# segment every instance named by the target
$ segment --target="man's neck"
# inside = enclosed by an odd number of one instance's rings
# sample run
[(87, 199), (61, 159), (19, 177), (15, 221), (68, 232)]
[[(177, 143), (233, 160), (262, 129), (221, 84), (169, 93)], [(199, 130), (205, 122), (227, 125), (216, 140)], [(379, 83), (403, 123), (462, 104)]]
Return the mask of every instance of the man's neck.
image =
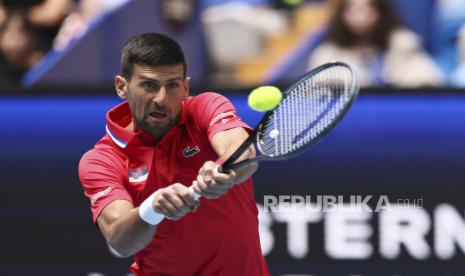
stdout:
[[(140, 127), (138, 127), (137, 123), (133, 120), (124, 128), (132, 132), (136, 132), (142, 130)], [(154, 137), (158, 140), (160, 140), (163, 138), (163, 134), (162, 136), (155, 135), (154, 133), (147, 132), (146, 130), (146, 133), (148, 133)]]
[(135, 125), (134, 121), (132, 121), (124, 128), (126, 129), (132, 132), (133, 132), (137, 131), (136, 124)]

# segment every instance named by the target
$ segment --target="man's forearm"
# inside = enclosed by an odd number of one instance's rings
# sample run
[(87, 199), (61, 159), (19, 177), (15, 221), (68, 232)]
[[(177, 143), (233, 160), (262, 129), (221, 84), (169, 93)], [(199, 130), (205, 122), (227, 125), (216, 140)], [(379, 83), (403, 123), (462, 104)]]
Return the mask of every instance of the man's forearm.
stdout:
[(152, 226), (141, 220), (138, 211), (139, 208), (134, 208), (116, 219), (111, 225), (106, 238), (109, 245), (121, 255), (127, 257), (133, 255), (147, 246), (152, 240), (156, 230), (156, 226)]

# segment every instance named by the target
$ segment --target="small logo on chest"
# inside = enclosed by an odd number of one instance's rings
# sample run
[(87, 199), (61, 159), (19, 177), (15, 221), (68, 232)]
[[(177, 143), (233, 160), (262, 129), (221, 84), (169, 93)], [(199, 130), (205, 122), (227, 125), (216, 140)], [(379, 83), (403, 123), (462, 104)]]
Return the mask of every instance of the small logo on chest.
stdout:
[(189, 146), (187, 146), (183, 151), (183, 155), (186, 157), (191, 157), (198, 153), (199, 151), (200, 153), (200, 150), (198, 146), (196, 146), (192, 148)]

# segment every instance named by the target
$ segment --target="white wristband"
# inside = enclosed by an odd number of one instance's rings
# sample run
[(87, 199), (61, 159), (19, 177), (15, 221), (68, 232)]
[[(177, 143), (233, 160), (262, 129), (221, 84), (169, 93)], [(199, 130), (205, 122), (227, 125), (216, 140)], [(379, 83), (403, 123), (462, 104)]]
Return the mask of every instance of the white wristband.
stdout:
[(151, 225), (156, 225), (160, 223), (165, 217), (164, 215), (156, 212), (153, 207), (153, 202), (156, 196), (161, 190), (160, 189), (156, 191), (146, 199), (145, 199), (139, 207), (139, 215), (142, 220)]

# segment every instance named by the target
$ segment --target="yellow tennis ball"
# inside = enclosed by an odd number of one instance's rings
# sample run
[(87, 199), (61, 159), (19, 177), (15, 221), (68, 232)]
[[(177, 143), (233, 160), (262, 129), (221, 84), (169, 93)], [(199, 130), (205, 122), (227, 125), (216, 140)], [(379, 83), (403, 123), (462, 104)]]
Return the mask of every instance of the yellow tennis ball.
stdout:
[(249, 94), (248, 99), (248, 105), (254, 110), (262, 112), (272, 110), (281, 102), (282, 98), (282, 94), (279, 88), (272, 86), (262, 86), (255, 89)]

